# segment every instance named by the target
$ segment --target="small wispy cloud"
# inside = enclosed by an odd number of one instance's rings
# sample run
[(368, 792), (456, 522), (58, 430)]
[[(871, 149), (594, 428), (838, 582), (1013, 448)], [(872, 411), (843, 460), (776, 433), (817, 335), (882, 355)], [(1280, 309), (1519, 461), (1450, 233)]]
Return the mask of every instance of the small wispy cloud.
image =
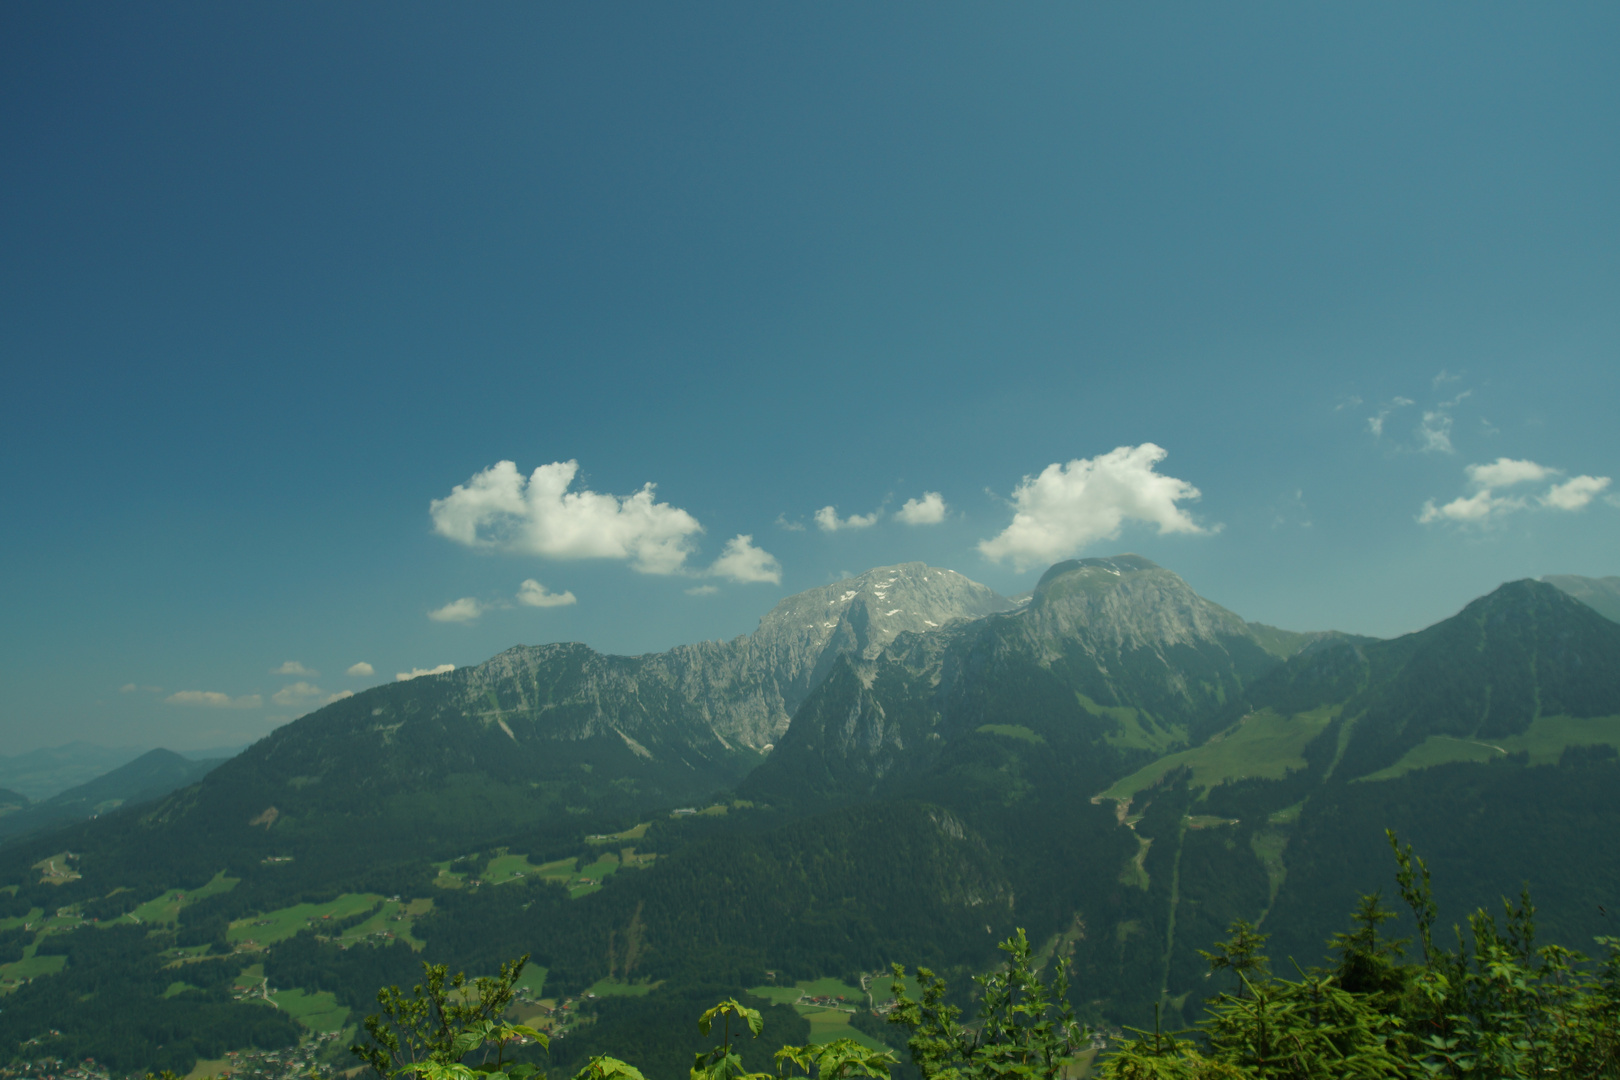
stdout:
[(1552, 487), (1540, 498), (1542, 504), (1552, 509), (1571, 511), (1583, 509), (1599, 494), (1609, 487), (1612, 478), (1581, 475)]
[(283, 662), (279, 667), (272, 669), (270, 673), (274, 675), (314, 677), (318, 677), (319, 672), (308, 668), (296, 660), (289, 660)]
[(774, 523), (780, 528), (786, 531), (797, 532), (804, 532), (806, 527), (802, 521), (788, 519), (785, 514), (779, 514)]
[(1411, 406), (1416, 403), (1410, 398), (1397, 396), (1380, 407), (1376, 414), (1367, 418), (1367, 426), (1369, 431), (1376, 439), (1382, 437), (1386, 420), (1397, 410)]
[(516, 595), (516, 599), (520, 604), (532, 607), (545, 608), (572, 605), (577, 602), (575, 595), (570, 590), (559, 593), (553, 593), (535, 579), (530, 578), (523, 581)]
[(474, 597), (464, 597), (446, 604), (442, 607), (428, 612), (428, 618), (438, 622), (465, 623), (475, 620), (484, 613), (485, 607)]
[(896, 520), (909, 525), (926, 525), (939, 524), (945, 520), (948, 508), (941, 494), (937, 492), (924, 492), (921, 498), (908, 499), (895, 514)]
[(829, 533), (841, 530), (857, 530), (867, 528), (875, 524), (881, 517), (881, 508), (866, 515), (852, 514), (841, 519), (833, 505), (827, 505), (815, 512), (814, 519), (819, 529)]
[(142, 692), (149, 693), (162, 693), (162, 688), (158, 686), (136, 684), (134, 683), (127, 683), (120, 687), (120, 693), (127, 693)]
[(1546, 482), (1564, 472), (1529, 460), (1502, 457), (1491, 463), (1468, 465), (1465, 470), (1468, 485), (1474, 491), (1443, 504), (1431, 499), (1425, 502), (1417, 519), (1424, 524), (1447, 522), (1459, 525), (1485, 527), (1511, 514), (1537, 507), (1564, 512), (1575, 512), (1584, 509), (1610, 486), (1611, 478), (1583, 474), (1552, 485), (1539, 495), (1519, 494), (1498, 494), (1501, 490)]
[(164, 699), (166, 703), (176, 705), (213, 708), (244, 709), (260, 708), (263, 703), (261, 695), (255, 694), (233, 697), (222, 692), (193, 690), (175, 692)]
[(684, 590), (685, 594), (691, 596), (702, 596), (713, 595), (719, 592), (719, 587), (711, 584), (694, 586)]
[(740, 583), (780, 583), (782, 570), (780, 563), (773, 555), (755, 546), (751, 534), (740, 534), (727, 542), (720, 556), (707, 571), (708, 575)]
[(374, 675), (375, 671), (372, 665), (367, 662), (361, 661), (352, 665), (346, 670), (345, 674), (351, 677), (369, 677)]
[(455, 665), (446, 663), (432, 668), (414, 668), (407, 672), (400, 672), (396, 674), (396, 681), (403, 682), (426, 676), (445, 674), (455, 670)]

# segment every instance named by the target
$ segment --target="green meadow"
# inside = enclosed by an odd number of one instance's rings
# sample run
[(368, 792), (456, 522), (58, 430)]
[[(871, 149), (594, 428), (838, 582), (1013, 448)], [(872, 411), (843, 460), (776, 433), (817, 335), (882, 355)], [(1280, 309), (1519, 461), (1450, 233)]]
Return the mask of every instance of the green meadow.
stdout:
[(1192, 768), (1191, 787), (1208, 789), (1232, 780), (1248, 778), (1281, 779), (1290, 771), (1307, 767), (1302, 754), (1306, 745), (1326, 728), (1336, 714), (1338, 707), (1325, 707), (1291, 716), (1282, 716), (1268, 708), (1252, 713), (1235, 726), (1200, 746), (1166, 755), (1113, 784), (1100, 797), (1124, 802), (1182, 766)]
[(379, 894), (342, 894), (333, 900), (318, 904), (300, 904), (233, 922), (228, 929), (227, 938), (232, 944), (253, 943), (266, 946), (293, 936), (303, 929), (319, 929), (321, 923), (343, 919), (359, 913), (383, 900)]
[(183, 907), (211, 896), (232, 890), (240, 879), (228, 877), (221, 870), (205, 885), (193, 890), (171, 889), (159, 896), (140, 905), (122, 918), (145, 924), (175, 924), (180, 912)]
[(1577, 718), (1566, 716), (1544, 716), (1536, 718), (1524, 734), (1490, 739), (1471, 739), (1439, 735), (1431, 736), (1405, 754), (1393, 765), (1358, 779), (1368, 782), (1392, 779), (1416, 770), (1456, 762), (1484, 762), (1519, 752), (1527, 753), (1531, 765), (1555, 764), (1566, 747), (1585, 745), (1607, 745), (1620, 748), (1620, 716)]
[(311, 993), (296, 989), (275, 991), (271, 996), (273, 1003), (306, 1028), (316, 1032), (342, 1031), (349, 1014), (350, 1009), (337, 1003), (334, 994), (327, 992)]

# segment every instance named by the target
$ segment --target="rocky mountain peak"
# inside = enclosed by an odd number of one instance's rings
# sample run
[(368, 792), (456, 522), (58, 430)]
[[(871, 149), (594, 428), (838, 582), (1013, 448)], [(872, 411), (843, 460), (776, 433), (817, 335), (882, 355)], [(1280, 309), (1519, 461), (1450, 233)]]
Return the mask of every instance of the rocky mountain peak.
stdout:
[(1081, 637), (1120, 648), (1158, 648), (1253, 635), (1244, 621), (1235, 614), (1199, 596), (1180, 576), (1142, 557), (1128, 554), (1109, 558), (1089, 558), (1056, 564), (1042, 577), (1024, 617), (1033, 632), (1049, 637)]
[(764, 616), (752, 639), (757, 649), (819, 655), (835, 640), (842, 626), (859, 638), (857, 651), (869, 659), (903, 632), (928, 632), (953, 622), (1010, 609), (1014, 604), (992, 590), (955, 572), (913, 562), (874, 569), (859, 575), (788, 597)]

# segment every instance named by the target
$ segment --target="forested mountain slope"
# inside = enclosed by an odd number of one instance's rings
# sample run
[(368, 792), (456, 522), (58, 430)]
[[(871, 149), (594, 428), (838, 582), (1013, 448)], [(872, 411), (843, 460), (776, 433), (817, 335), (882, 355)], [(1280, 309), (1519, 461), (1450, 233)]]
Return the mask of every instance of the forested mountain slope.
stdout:
[[(577, 1003), (605, 1019), (571, 1027), (559, 1063), (613, 1049), (611, 1033), (682, 1013), (673, 1003), (828, 976), (852, 983), (893, 960), (961, 975), (995, 961), (994, 943), (1016, 928), (1074, 964), (1076, 1005), (1094, 1021), (1147, 1024), (1157, 1003), (1172, 1026), (1216, 986), (1201, 955), (1239, 917), (1274, 935), (1273, 957), (1314, 964), (1359, 894), (1392, 885), (1383, 829), (1394, 828), (1432, 862), (1444, 926), (1468, 914), (1461, 906), (1532, 881), (1547, 937), (1578, 948), (1604, 929), (1620, 889), (1620, 627), (1547, 583), (1512, 582), (1429, 629), (1387, 642), (1248, 624), (1148, 560), (1124, 556), (1058, 564), (1018, 609), (978, 586), (920, 565), (891, 568), (783, 601), (751, 638), (643, 657), (604, 657), (576, 644), (514, 649), (479, 667), (375, 689), (291, 724), (191, 787), (139, 812), (121, 811), (0, 851), (0, 912), (27, 957), (1, 965), (0, 1044), (30, 1038), (39, 1018), (100, 989), (183, 1028), (192, 1009), (200, 1036), (183, 1049), (133, 1023), (115, 1049), (92, 1020), (62, 1029), (77, 1053), (177, 1066), (232, 1038), (278, 1039), (288, 1032), (225, 994), (233, 978), (268, 979), (357, 1015), (382, 983), (410, 984), (424, 958), (483, 973), (518, 952), (532, 952), (550, 996), (651, 992), (638, 1008)], [(168, 996), (175, 964), (197, 964), (191, 988)], [(799, 703), (785, 734), (777, 713)]]
[(221, 764), (220, 760), (192, 760), (168, 750), (156, 749), (95, 779), (46, 799), (0, 816), (0, 839), (5, 841), (55, 828), (67, 823), (92, 818), (125, 805), (136, 805), (162, 797), (177, 789), (194, 783)]
[(1044, 575), (1027, 607), (931, 635), (905, 635), (875, 658), (846, 657), (833, 677), (808, 699), (772, 758), (740, 785), (745, 796), (769, 801), (836, 802), (872, 795), (902, 775), (920, 775), (965, 737), (993, 725), (1024, 726), (1041, 735), (1056, 726), (1092, 745), (1085, 767), (1093, 782), (1194, 739), (1242, 688), (1281, 662), (1241, 618), (1197, 595), (1180, 577), (1138, 556), (1061, 562)]

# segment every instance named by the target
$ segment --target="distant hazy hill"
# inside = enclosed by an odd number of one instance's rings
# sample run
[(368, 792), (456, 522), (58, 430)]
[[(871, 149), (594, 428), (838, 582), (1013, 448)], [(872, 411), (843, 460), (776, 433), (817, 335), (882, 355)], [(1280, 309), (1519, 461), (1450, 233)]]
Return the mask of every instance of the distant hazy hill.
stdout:
[(1555, 586), (1578, 599), (1611, 620), (1620, 621), (1620, 576), (1610, 576), (1602, 578), (1594, 578), (1571, 575), (1548, 575), (1543, 577), (1542, 581)]
[[(220, 760), (194, 761), (168, 750), (156, 749), (89, 782), (60, 793), (48, 799), (0, 815), (0, 843), (96, 816), (122, 806), (144, 803), (196, 782), (220, 764)], [(6, 803), (0, 796), (0, 807)]]
[[(69, 944), (42, 936), (37, 956), (73, 955), (66, 967), (15, 990), (0, 1015), (0, 1036), (17, 1044), (57, 1020), (103, 971), (152, 1009), (203, 1010), (205, 998), (166, 997), (174, 946), (212, 942), (220, 980), (258, 962), (277, 986), (333, 993), (346, 1008), (369, 1010), (379, 983), (414, 978), (421, 958), (481, 973), (523, 951), (545, 970), (548, 996), (578, 994), (616, 973), (655, 986), (638, 1016), (672, 1016), (638, 1035), (667, 1046), (686, 1036), (691, 996), (837, 975), (849, 982), (892, 961), (929, 964), (957, 979), (998, 960), (993, 943), (1016, 928), (1073, 961), (1074, 999), (1092, 1020), (1180, 1025), (1219, 984), (1202, 954), (1239, 917), (1270, 933), (1274, 968), (1315, 964), (1362, 892), (1394, 893), (1383, 829), (1394, 828), (1430, 861), (1444, 926), (1530, 880), (1547, 937), (1584, 949), (1620, 893), (1620, 625), (1547, 582), (1513, 581), (1426, 630), (1388, 641), (1255, 625), (1204, 599), (1175, 574), (1135, 555), (1059, 563), (1018, 606), (958, 576), (916, 564), (880, 570), (783, 601), (752, 636), (639, 657), (603, 656), (579, 644), (515, 648), (478, 667), (376, 688), (287, 725), (204, 778), (161, 799), (10, 845), (0, 857), (0, 903), (12, 917), (67, 908), (102, 921)], [(402, 897), (424, 952), (297, 935), (260, 952), (232, 951), (247, 926), (275, 925), (274, 912), (342, 893)], [(566, 1054), (613, 1053), (614, 1006), (605, 992), (600, 1020), (568, 1034)], [(148, 927), (160, 895), (187, 893), (172, 940)], [(98, 1022), (83, 1021), (73, 1052), (103, 1059)], [(113, 948), (144, 949), (142, 961), (114, 958)], [(561, 884), (601, 862), (590, 883)]]
[(47, 799), (70, 788), (90, 781), (139, 757), (144, 751), (137, 747), (106, 747), (83, 742), (74, 742), (57, 747), (37, 750), (10, 757), (0, 757), (0, 786), (20, 793), (32, 800)]
[(958, 574), (916, 563), (880, 569), (785, 599), (766, 615), (753, 635), (634, 657), (603, 655), (579, 643), (515, 647), (478, 666), (374, 688), (284, 726), (223, 765), (199, 787), (178, 794), (143, 817), (138, 833), (255, 866), (261, 858), (299, 853), (298, 875), (328, 864), (354, 870), (353, 850), (366, 845), (375, 859), (418, 857), (431, 850), (452, 854), (499, 836), (566, 837), (621, 817), (704, 797), (732, 786), (763, 759), (807, 693), (845, 656), (872, 657), (902, 632), (945, 627), (1008, 607), (1006, 599)]

